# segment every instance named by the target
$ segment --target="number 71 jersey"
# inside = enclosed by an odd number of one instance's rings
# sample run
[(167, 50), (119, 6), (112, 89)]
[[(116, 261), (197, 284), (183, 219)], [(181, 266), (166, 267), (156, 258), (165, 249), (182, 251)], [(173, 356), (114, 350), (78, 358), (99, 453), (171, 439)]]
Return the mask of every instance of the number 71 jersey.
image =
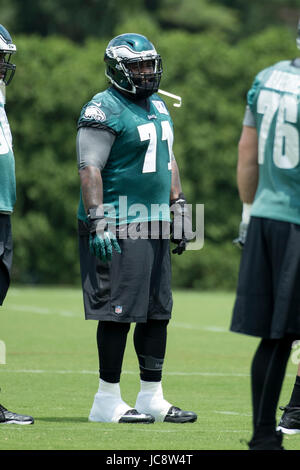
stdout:
[(252, 206), (251, 215), (300, 224), (300, 143), (299, 139), (300, 133), (300, 68), (290, 61), (282, 61), (265, 69), (257, 75), (247, 97), (248, 105), (254, 115), (258, 134), (258, 148), (259, 180), (254, 202)]
[[(88, 126), (107, 129), (114, 133), (116, 137), (107, 162), (101, 173), (103, 184), (103, 199), (106, 209), (110, 206), (115, 211), (117, 224), (155, 220), (169, 220), (169, 205), (171, 185), (171, 166), (173, 138), (173, 124), (171, 118), (164, 102), (158, 95), (154, 94), (149, 99), (150, 106), (148, 111), (127, 98), (113, 88), (108, 89), (94, 96), (92, 100), (83, 107), (78, 123), (78, 127)], [(82, 218), (82, 211), (79, 206), (78, 218)], [(158, 210), (158, 205), (162, 205), (166, 210)]]

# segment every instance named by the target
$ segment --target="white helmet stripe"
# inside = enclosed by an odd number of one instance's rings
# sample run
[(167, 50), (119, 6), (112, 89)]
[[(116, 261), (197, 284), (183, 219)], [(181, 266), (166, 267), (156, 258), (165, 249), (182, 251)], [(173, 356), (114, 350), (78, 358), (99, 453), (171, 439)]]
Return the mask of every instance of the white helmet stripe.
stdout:
[(123, 58), (127, 59), (144, 58), (155, 56), (157, 56), (157, 53), (155, 49), (149, 50), (139, 51), (135, 51), (126, 45), (121, 45), (119, 46), (112, 47), (108, 49), (107, 50), (107, 55), (114, 58)]
[(0, 51), (5, 52), (12, 53), (16, 52), (16, 47), (15, 45), (11, 43), (7, 43), (2, 35), (0, 33)]

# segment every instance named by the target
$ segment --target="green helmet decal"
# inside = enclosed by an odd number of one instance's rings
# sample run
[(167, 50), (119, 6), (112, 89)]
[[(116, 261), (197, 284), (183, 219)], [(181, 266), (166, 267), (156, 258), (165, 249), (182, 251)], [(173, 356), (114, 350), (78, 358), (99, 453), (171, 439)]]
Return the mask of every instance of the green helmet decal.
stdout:
[(147, 97), (158, 91), (162, 72), (162, 61), (153, 44), (143, 35), (131, 33), (126, 33), (113, 38), (108, 45), (105, 52), (104, 60), (106, 64), (106, 75), (114, 86), (120, 90), (129, 93), (138, 98)]

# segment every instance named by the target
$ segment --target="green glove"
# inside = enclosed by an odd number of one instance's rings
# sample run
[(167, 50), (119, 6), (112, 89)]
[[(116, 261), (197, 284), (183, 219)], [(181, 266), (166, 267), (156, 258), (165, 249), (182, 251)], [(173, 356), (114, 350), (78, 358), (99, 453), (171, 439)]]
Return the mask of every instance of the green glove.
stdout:
[(93, 208), (89, 210), (88, 216), (89, 230), (90, 234), (89, 239), (89, 248), (90, 252), (104, 262), (109, 262), (112, 258), (112, 250), (114, 249), (117, 253), (121, 253), (120, 247), (115, 235), (109, 230), (107, 222), (104, 215), (99, 215), (99, 208)]

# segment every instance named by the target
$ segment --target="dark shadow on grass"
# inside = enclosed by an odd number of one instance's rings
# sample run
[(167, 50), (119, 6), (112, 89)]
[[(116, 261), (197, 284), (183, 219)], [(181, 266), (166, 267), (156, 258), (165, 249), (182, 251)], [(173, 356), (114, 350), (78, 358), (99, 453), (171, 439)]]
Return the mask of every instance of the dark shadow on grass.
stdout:
[(35, 417), (35, 423), (41, 422), (65, 423), (89, 423), (88, 418), (84, 417)]

